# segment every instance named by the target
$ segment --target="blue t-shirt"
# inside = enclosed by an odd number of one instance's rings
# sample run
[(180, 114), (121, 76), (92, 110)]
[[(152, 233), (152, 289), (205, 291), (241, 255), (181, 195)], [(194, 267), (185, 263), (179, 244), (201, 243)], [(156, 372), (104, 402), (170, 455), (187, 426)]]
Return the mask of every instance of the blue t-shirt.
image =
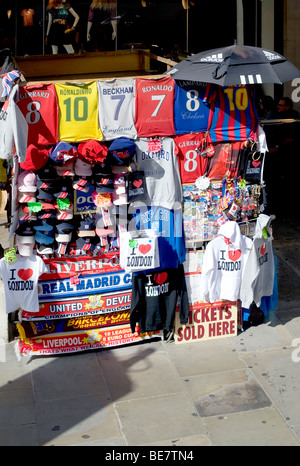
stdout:
[(160, 269), (169, 268), (176, 268), (185, 261), (186, 255), (186, 250), (181, 209), (173, 210), (157, 206), (149, 207), (144, 206), (142, 207), (136, 207), (132, 217), (130, 229), (144, 230), (151, 229), (158, 235), (158, 243), (160, 263)]

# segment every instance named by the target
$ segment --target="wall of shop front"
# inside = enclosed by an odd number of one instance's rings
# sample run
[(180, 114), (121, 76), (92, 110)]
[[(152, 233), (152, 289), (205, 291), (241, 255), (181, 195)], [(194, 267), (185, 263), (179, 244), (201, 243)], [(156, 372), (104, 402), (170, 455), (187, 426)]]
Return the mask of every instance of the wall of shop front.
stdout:
[[(284, 32), (283, 36), (284, 50), (284, 54), (300, 69), (300, 56), (299, 52), (300, 48), (300, 36), (299, 32), (300, 16), (300, 2), (297, 0), (284, 0)], [(296, 110), (300, 112), (300, 80), (298, 79), (293, 81), (295, 82), (285, 84), (284, 89), (286, 95), (292, 98)]]

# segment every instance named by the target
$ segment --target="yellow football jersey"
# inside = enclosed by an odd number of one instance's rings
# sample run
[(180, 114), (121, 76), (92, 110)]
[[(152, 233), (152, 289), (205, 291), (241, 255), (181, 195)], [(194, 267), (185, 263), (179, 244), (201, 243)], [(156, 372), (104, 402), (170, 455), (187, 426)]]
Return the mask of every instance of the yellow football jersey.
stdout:
[(102, 140), (103, 138), (99, 123), (98, 108), (98, 100), (97, 81), (87, 83), (55, 83), (55, 86), (58, 99), (59, 109), (59, 138), (61, 141), (74, 142), (78, 142), (91, 139)]

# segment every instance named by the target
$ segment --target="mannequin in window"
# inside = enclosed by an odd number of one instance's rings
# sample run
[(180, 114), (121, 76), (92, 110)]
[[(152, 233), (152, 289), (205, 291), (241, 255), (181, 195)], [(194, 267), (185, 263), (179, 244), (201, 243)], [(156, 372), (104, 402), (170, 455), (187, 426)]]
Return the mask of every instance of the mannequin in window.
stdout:
[(1, 17), (0, 26), (0, 50), (7, 48), (13, 51), (15, 44), (15, 19), (12, 10), (7, 8), (1, 7), (0, 13)]
[[(20, 15), (22, 17), (21, 36), (20, 46), (22, 54), (33, 54), (34, 52), (36, 40), (35, 27), (35, 23), (34, 18), (35, 12), (33, 8), (25, 8), (21, 10)], [(30, 6), (29, 4), (25, 6)]]
[[(69, 54), (74, 53), (74, 49), (72, 43), (73, 38), (72, 35), (79, 21), (79, 16), (70, 5), (70, 3), (66, 1), (54, 0), (50, 0), (47, 8), (48, 12), (48, 24), (45, 42), (46, 45), (52, 45), (52, 54), (57, 54), (59, 46), (63, 46)], [(68, 25), (68, 20), (71, 14), (74, 19), (72, 26)]]
[(87, 31), (87, 42), (90, 42), (93, 51), (112, 50), (113, 46), (112, 42), (116, 37), (117, 26), (116, 23), (116, 2), (113, 0), (102, 1), (104, 0), (93, 0), (90, 6), (88, 18)]

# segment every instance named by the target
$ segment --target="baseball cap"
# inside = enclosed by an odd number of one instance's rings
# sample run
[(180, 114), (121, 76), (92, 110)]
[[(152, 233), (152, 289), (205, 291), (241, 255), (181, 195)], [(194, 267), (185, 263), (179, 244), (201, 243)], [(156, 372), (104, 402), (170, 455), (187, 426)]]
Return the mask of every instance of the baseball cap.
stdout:
[(73, 176), (75, 175), (74, 168), (74, 160), (71, 160), (71, 161), (64, 163), (61, 165), (56, 165), (55, 168), (58, 176), (64, 177), (65, 176)]
[(91, 217), (88, 216), (81, 220), (77, 230), (77, 233), (79, 237), (94, 236), (95, 236), (95, 224)]
[(56, 219), (56, 215), (54, 210), (49, 210), (44, 210), (38, 214), (38, 220), (44, 220), (51, 219), (49, 220)]
[(45, 201), (52, 201), (54, 200), (54, 196), (53, 195), (50, 191), (41, 189), (38, 189), (37, 196), (36, 196), (38, 200)]
[(110, 166), (106, 163), (96, 163), (98, 164), (94, 165), (92, 169), (94, 178), (95, 177), (102, 176), (112, 176), (112, 171)]
[(90, 182), (84, 177), (78, 177), (73, 180), (73, 189), (84, 192), (88, 192), (91, 188), (92, 186)]
[(56, 183), (56, 188), (54, 193), (54, 197), (62, 199), (65, 198), (69, 199), (73, 197), (73, 188), (71, 180), (67, 179), (64, 179)]
[(100, 176), (96, 176), (95, 179), (96, 189), (97, 193), (112, 193), (114, 190), (114, 180), (112, 176), (109, 176), (104, 175)]
[(21, 203), (35, 202), (36, 200), (36, 195), (31, 192), (23, 192), (19, 191), (18, 194), (18, 202)]
[(27, 205), (21, 205), (18, 211), (18, 216), (20, 221), (33, 221), (37, 220), (37, 216), (36, 213), (32, 212), (31, 211), (28, 207)]
[(82, 254), (86, 254), (94, 251), (95, 247), (95, 242), (94, 238), (88, 237), (81, 237), (76, 240), (76, 247), (80, 252)]
[(74, 204), (70, 203), (69, 207), (65, 208), (67, 209), (62, 209), (57, 206), (56, 218), (59, 220), (69, 220), (73, 218), (73, 205)]
[(24, 171), (19, 175), (17, 180), (18, 190), (21, 192), (36, 192), (37, 187), (36, 186), (36, 176), (34, 172), (32, 171)]
[(19, 243), (30, 244), (34, 243), (35, 241), (35, 231), (32, 224), (28, 222), (23, 222), (17, 229), (15, 233)]
[(116, 162), (120, 165), (125, 165), (131, 161), (131, 158), (135, 152), (136, 148), (136, 144), (135, 144), (134, 140), (130, 139), (126, 137), (119, 137), (121, 138), (116, 138), (109, 147), (109, 150), (114, 157)]
[(56, 242), (61, 243), (69, 243), (71, 241), (72, 237), (72, 233), (55, 233), (55, 238)]
[(53, 229), (49, 231), (42, 231), (44, 232), (38, 231), (36, 233), (35, 238), (37, 243), (44, 244), (52, 244), (54, 241), (54, 229)]
[(20, 166), (23, 170), (27, 170), (29, 171), (31, 170), (36, 171), (40, 169), (45, 166), (49, 158), (49, 154), (47, 149), (30, 144), (27, 148), (25, 158), (25, 162), (20, 162)]
[(80, 143), (78, 147), (78, 156), (83, 160), (89, 163), (94, 164), (98, 162), (103, 162), (107, 156), (108, 152), (108, 147), (96, 140), (90, 139), (90, 140)]
[(75, 226), (71, 223), (65, 222), (61, 222), (56, 224), (56, 231), (59, 233), (69, 233), (73, 231), (74, 227)]
[(80, 158), (77, 158), (75, 162), (75, 168), (74, 166), (75, 174), (78, 176), (92, 176), (93, 173), (91, 164), (88, 163), (84, 161)]
[(34, 226), (34, 229), (37, 231), (43, 231), (47, 232), (48, 231), (50, 232), (54, 230), (54, 224), (53, 219), (51, 222), (51, 219), (38, 219)]
[(54, 252), (54, 243), (50, 244), (37, 243), (37, 251), (40, 255), (44, 255), (53, 254)]
[(56, 225), (56, 229), (55, 238), (58, 243), (68, 243), (71, 241), (74, 228), (74, 225), (70, 223), (66, 222), (61, 222), (57, 224)]
[(52, 192), (55, 184), (55, 180), (53, 178), (53, 181), (47, 180), (44, 181), (42, 180), (37, 176), (36, 177), (36, 181), (37, 189), (39, 189), (44, 190), (48, 192)]
[(44, 181), (44, 182), (48, 181), (52, 181), (56, 179), (57, 175), (55, 168), (51, 160), (49, 159), (45, 166), (36, 172), (37, 181)]
[(60, 165), (65, 164), (69, 162), (77, 157), (77, 150), (76, 146), (63, 141), (59, 141), (53, 146), (49, 152), (49, 157), (56, 165)]

